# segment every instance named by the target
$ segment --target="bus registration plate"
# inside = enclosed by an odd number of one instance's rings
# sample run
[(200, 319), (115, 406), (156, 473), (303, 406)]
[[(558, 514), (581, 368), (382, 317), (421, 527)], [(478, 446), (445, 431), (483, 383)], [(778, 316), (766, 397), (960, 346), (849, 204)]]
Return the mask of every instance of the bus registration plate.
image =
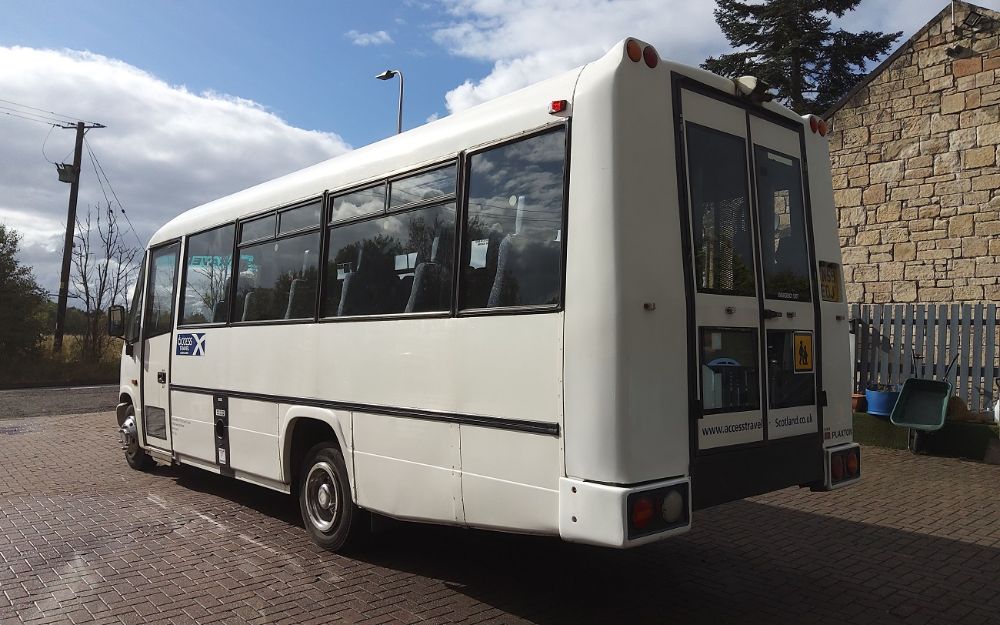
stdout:
[(838, 302), (842, 300), (840, 296), (841, 290), (839, 266), (835, 263), (820, 261), (819, 266), (821, 296), (824, 301)]

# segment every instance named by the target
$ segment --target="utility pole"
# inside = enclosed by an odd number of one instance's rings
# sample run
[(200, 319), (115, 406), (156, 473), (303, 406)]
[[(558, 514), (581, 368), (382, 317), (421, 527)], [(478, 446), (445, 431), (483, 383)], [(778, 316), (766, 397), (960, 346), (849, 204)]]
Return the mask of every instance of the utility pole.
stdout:
[[(81, 121), (73, 125), (60, 126), (64, 128), (76, 128), (76, 133), (74, 155), (74, 160), (70, 171), (66, 172), (66, 164), (57, 165), (60, 175), (60, 181), (71, 182), (67, 221), (57, 306), (56, 323), (53, 345), (54, 353), (60, 353), (62, 349), (68, 294), (68, 287), (75, 230), (76, 213), (79, 189), (84, 133), (91, 128), (105, 128), (100, 124), (87, 124)], [(67, 180), (66, 173), (70, 174), (71, 178)]]

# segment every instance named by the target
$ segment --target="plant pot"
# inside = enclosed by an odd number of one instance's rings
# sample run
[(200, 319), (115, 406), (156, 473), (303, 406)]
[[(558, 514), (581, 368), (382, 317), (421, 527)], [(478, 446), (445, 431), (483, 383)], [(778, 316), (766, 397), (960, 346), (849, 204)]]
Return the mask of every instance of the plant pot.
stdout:
[(853, 393), (851, 397), (851, 401), (852, 411), (856, 413), (859, 412), (865, 412), (867, 408), (867, 401), (864, 394)]
[(865, 397), (867, 404), (867, 412), (872, 415), (884, 418), (888, 418), (892, 412), (900, 393), (897, 391), (878, 391), (868, 389), (865, 393)]

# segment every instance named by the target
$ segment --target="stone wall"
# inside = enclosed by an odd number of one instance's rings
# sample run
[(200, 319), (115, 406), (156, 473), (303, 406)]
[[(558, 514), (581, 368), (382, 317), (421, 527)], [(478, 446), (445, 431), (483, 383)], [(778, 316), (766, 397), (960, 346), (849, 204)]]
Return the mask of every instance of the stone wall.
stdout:
[[(996, 21), (973, 38), (968, 31), (956, 35), (952, 31), (950, 10), (943, 11), (929, 27), (908, 44), (896, 58), (832, 116), (830, 140), (834, 192), (839, 221), (848, 302), (870, 303), (901, 302), (970, 302), (1000, 299), (1000, 163), (1000, 76), (1000, 51), (996, 32), (1000, 27), (1000, 13), (976, 8)], [(945, 50), (958, 43), (972, 50), (970, 57), (952, 59)], [(956, 19), (961, 24), (969, 7), (959, 4)]]

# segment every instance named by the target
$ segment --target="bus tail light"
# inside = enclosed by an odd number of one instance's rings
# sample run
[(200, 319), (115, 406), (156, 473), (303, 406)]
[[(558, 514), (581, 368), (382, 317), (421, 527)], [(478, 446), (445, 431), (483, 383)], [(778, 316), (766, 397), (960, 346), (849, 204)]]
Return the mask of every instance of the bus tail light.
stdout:
[(642, 496), (636, 498), (633, 502), (631, 508), (631, 521), (633, 529), (641, 530), (645, 529), (653, 518), (653, 514), (654, 510), (652, 501), (648, 497)]
[(661, 506), (661, 513), (663, 521), (669, 524), (675, 523), (683, 518), (684, 510), (684, 499), (678, 490), (670, 490), (664, 497)]
[(626, 43), (626, 52), (629, 59), (634, 62), (638, 62), (643, 57), (643, 53), (640, 45), (635, 39), (629, 39)]
[(842, 456), (839, 454), (834, 454), (831, 459), (831, 474), (832, 482), (836, 482), (841, 481), (844, 477), (844, 462)]
[(830, 454), (830, 484), (831, 486), (843, 481), (857, 479), (860, 475), (860, 447), (854, 446), (849, 448), (836, 451)]
[(647, 66), (654, 69), (657, 65), (659, 60), (658, 54), (654, 47), (650, 45), (645, 47), (642, 54), (644, 60)]
[(630, 494), (627, 499), (627, 507), (628, 535), (629, 539), (688, 525), (689, 519), (689, 484), (684, 483)]
[(549, 114), (556, 114), (564, 112), (568, 110), (568, 104), (569, 104), (567, 100), (553, 100), (550, 105)]
[(860, 467), (860, 462), (857, 450), (852, 449), (845, 452), (845, 467), (847, 476), (852, 477), (858, 475)]
[(824, 120), (816, 116), (810, 115), (809, 120), (810, 129), (813, 133), (817, 133), (824, 137), (827, 135), (829, 128), (828, 123)]

